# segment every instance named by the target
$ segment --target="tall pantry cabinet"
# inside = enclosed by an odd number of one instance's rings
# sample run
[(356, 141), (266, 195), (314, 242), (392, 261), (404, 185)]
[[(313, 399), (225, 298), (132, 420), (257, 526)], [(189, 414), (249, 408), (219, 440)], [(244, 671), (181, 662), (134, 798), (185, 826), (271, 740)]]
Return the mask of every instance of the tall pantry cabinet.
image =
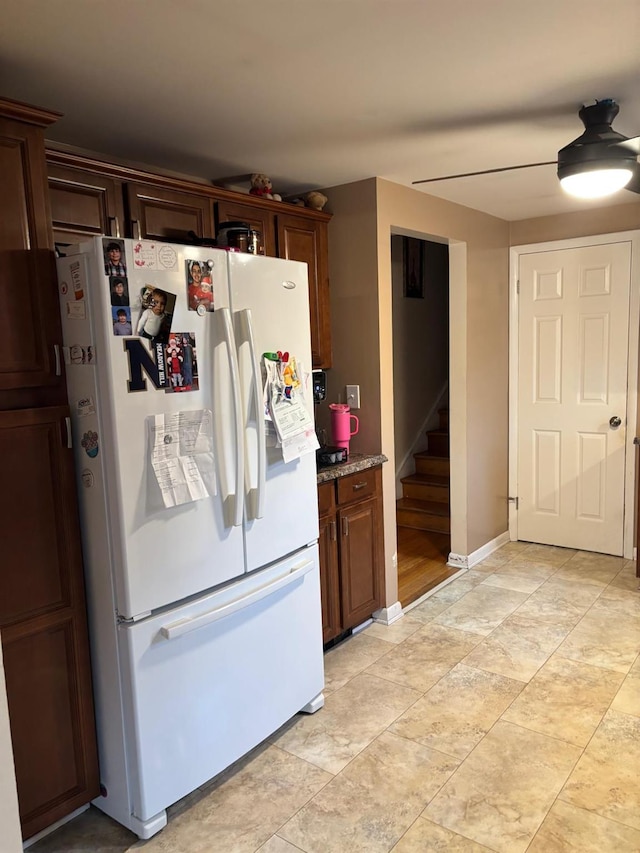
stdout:
[(0, 306), (0, 541), (4, 550), (0, 570), (0, 633), (5, 670), (10, 729), (23, 837), (28, 838), (98, 796), (99, 784), (76, 489), (67, 400), (44, 150), (44, 130), (59, 114), (0, 98)]

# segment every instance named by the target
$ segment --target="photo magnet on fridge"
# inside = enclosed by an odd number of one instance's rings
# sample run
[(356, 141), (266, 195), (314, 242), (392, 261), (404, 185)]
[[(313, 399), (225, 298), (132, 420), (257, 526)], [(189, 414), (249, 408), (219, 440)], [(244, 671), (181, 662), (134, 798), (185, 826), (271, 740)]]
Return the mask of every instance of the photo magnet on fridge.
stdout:
[(168, 342), (176, 299), (176, 295), (149, 284), (141, 290), (141, 313), (136, 328), (136, 334), (141, 337), (150, 340), (153, 344), (158, 343), (167, 344)]
[(131, 312), (129, 307), (112, 307), (113, 334), (116, 336), (131, 336), (132, 334)]
[(213, 261), (204, 261), (186, 259), (186, 266), (188, 304), (189, 310), (194, 310), (200, 315), (214, 311), (213, 272)]
[(128, 282), (127, 278), (124, 276), (109, 276), (110, 298), (111, 305), (118, 307), (130, 305), (129, 299)]
[(127, 273), (126, 264), (124, 241), (105, 238), (103, 241), (104, 267), (106, 276), (121, 276), (126, 277)]
[(169, 342), (166, 347), (166, 363), (169, 383), (166, 389), (167, 393), (193, 391), (199, 389), (197, 367), (195, 333), (189, 332), (172, 332), (169, 337)]

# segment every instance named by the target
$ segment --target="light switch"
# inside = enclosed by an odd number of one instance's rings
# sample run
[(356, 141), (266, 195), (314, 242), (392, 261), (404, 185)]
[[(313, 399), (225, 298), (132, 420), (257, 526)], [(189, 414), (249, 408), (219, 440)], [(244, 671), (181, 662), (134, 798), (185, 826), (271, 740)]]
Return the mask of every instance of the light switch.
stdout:
[(360, 409), (360, 390), (359, 385), (346, 385), (346, 401), (347, 405), (349, 405), (351, 409)]

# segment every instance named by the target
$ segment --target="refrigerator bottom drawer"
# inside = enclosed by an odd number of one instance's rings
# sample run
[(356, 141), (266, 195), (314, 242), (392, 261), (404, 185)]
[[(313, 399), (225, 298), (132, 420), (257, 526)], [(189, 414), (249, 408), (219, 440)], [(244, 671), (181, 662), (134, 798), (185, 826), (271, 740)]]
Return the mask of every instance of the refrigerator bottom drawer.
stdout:
[(317, 545), (301, 551), (281, 563), (244, 580), (221, 592), (120, 630), (121, 655), (127, 671), (123, 672), (123, 692), (132, 814), (144, 822), (219, 773), (275, 731), (281, 725), (320, 693), (324, 686), (318, 556)]

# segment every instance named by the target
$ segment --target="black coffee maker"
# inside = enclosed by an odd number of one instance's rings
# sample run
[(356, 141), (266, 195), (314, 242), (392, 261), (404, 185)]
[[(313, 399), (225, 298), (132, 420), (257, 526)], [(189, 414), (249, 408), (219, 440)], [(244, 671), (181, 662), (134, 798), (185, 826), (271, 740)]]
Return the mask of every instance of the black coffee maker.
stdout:
[(312, 370), (313, 394), (314, 404), (322, 403), (326, 398), (326, 373), (322, 370)]
[[(317, 428), (316, 433), (320, 447), (316, 452), (316, 459), (318, 467), (323, 467), (347, 461), (348, 455), (346, 448), (341, 448), (328, 446), (327, 441), (326, 429)], [(322, 370), (312, 370), (313, 394), (314, 403), (318, 404), (326, 400), (326, 373)]]

